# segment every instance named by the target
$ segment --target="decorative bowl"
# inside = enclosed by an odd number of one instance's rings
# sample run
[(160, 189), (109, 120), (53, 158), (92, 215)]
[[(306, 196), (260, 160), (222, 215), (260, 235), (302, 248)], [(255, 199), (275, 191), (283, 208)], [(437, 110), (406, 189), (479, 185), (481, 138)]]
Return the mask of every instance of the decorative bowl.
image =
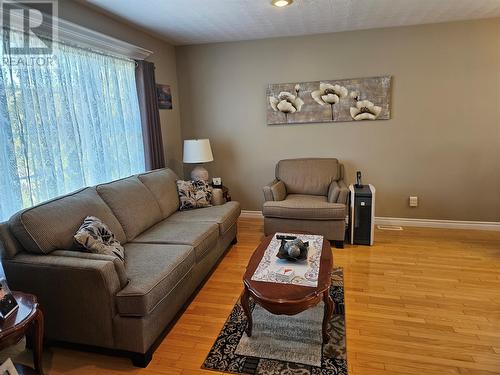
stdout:
[(304, 242), (299, 239), (295, 239), (291, 240), (281, 239), (281, 244), (278, 252), (276, 256), (280, 259), (285, 259), (293, 262), (307, 259), (308, 250), (309, 242)]

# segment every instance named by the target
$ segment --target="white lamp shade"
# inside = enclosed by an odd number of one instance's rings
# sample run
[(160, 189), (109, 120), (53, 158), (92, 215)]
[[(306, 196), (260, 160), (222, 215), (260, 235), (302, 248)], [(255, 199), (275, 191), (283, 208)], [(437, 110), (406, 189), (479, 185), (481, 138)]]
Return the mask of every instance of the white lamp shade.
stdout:
[(202, 163), (214, 161), (209, 139), (193, 139), (191, 140), (184, 140), (184, 144), (183, 163)]

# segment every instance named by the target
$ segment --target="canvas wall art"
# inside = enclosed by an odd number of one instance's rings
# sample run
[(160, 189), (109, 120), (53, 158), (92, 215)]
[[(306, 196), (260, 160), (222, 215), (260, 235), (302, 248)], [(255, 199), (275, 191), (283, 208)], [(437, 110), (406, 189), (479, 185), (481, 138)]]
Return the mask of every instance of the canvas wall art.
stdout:
[(392, 80), (391, 76), (374, 77), (306, 82), (301, 82), (277, 84), (269, 84), (267, 91), (267, 121), (268, 125), (283, 124), (355, 121), (385, 120), (390, 119), (391, 84)]
[(159, 109), (172, 109), (172, 98), (170, 86), (165, 84), (157, 84), (156, 86)]

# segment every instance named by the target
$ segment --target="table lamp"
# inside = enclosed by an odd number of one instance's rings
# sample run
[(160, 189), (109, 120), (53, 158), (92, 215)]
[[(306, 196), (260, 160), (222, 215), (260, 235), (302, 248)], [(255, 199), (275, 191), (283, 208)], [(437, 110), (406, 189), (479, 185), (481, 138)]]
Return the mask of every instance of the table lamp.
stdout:
[[(193, 164), (205, 163), (213, 161), (213, 156), (210, 144), (209, 139), (192, 139), (190, 140), (184, 140), (183, 162)], [(191, 180), (199, 180), (208, 181), (209, 176), (207, 171), (202, 165), (198, 165), (191, 171)]]

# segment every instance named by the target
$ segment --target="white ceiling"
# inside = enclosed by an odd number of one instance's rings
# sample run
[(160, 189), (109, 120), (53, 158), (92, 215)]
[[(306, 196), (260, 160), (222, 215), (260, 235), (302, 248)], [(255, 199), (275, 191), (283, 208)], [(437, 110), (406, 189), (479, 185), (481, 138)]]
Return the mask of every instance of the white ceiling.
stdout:
[(270, 5), (270, 0), (86, 0), (91, 4), (141, 27), (178, 45), (258, 39), (276, 37), (302, 35), (407, 25), (444, 22), (448, 21), (495, 17), (500, 16), (500, 0), (295, 0), (292, 5), (284, 8), (277, 8)]

